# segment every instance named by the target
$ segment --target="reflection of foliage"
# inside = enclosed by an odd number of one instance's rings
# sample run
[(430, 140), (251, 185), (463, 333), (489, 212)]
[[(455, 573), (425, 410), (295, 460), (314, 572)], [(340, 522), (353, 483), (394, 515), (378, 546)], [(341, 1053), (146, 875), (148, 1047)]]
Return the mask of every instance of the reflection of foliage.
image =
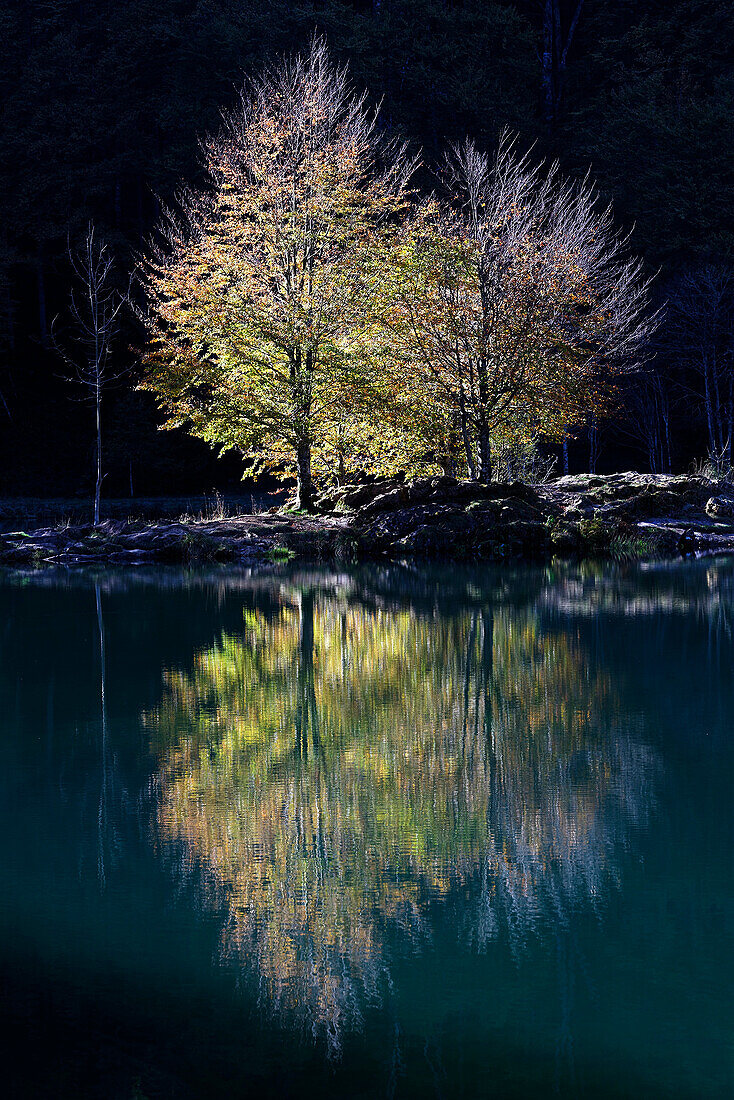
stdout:
[(602, 728), (601, 715), (611, 710), (609, 683), (589, 668), (569, 635), (542, 633), (532, 615), (483, 609), (436, 619), (374, 611), (300, 591), (273, 612), (246, 611), (242, 637), (225, 635), (217, 646), (197, 655), (192, 670), (167, 673), (164, 699), (147, 721), (161, 755), (159, 830), (166, 842), (183, 845), (189, 859), (203, 866), (230, 913), (223, 940), (225, 953), (255, 958), (267, 998), (290, 1017), (301, 1016), (336, 1049), (343, 1025), (358, 1018), (363, 994), (377, 994), (383, 970), (382, 930), (388, 923), (419, 933), (430, 897), (446, 897), (458, 884), (477, 884), (478, 905), (469, 935), (482, 944), (503, 920), (517, 937), (549, 907), (564, 913), (577, 897), (594, 896), (611, 868), (610, 856), (621, 826), (643, 817), (650, 762), (644, 750)]

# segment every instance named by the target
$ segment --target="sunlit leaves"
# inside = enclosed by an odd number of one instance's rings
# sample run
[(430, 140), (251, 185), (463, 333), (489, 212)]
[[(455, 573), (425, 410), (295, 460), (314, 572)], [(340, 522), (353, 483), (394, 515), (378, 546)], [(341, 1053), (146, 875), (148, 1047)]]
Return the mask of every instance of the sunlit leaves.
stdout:
[(210, 190), (182, 196), (183, 218), (167, 220), (167, 250), (148, 266), (151, 341), (145, 385), (157, 392), (173, 424), (183, 424), (212, 443), (239, 448), (253, 459), (285, 472), (297, 469), (301, 503), (311, 506), (311, 472), (342, 478), (368, 472), (437, 470), (489, 480), (495, 452), (543, 438), (556, 441), (591, 414), (598, 417), (610, 403), (612, 371), (635, 364), (653, 323), (647, 313), (647, 284), (607, 210), (598, 209), (595, 188), (586, 180), (573, 185), (519, 152), (505, 137), (492, 160), (469, 142), (450, 151), (444, 173), (446, 195), (419, 202), (405, 191), (411, 168), (402, 151), (384, 144), (362, 98), (353, 97), (344, 72), (333, 67), (323, 42), (315, 40), (308, 57), (282, 62), (244, 92), (241, 107), (227, 116), (222, 134), (206, 146)]
[(492, 452), (543, 438), (556, 440), (591, 414), (598, 415), (610, 401), (612, 370), (634, 364), (653, 321), (646, 315), (647, 289), (636, 262), (627, 258), (608, 211), (597, 210), (594, 189), (585, 182), (574, 186), (560, 179), (554, 166), (544, 173), (505, 138), (493, 161), (468, 142), (453, 151), (446, 164), (447, 199), (425, 201), (404, 224), (392, 256), (391, 273), (382, 289), (385, 306), (380, 340), (395, 377), (407, 377), (405, 424), (436, 451), (444, 468), (464, 470), (486, 479), (492, 472)]
[(157, 392), (172, 424), (184, 423), (211, 443), (240, 448), (252, 458), (277, 469), (292, 469), (299, 455), (299, 477), (308, 481), (311, 452), (322, 465), (334, 459), (333, 429), (347, 417), (356, 424), (355, 405), (368, 388), (364, 359), (358, 368), (353, 352), (372, 306), (377, 258), (400, 206), (404, 172), (401, 150), (390, 149), (387, 167), (378, 163), (389, 151), (376, 134), (374, 117), (350, 88), (345, 72), (334, 67), (322, 41), (315, 40), (307, 57), (282, 62), (245, 90), (240, 107), (226, 118), (222, 133), (206, 147), (210, 190), (182, 196), (183, 220), (170, 217), (167, 228), (167, 249), (150, 264), (148, 276), (151, 339), (145, 385)]

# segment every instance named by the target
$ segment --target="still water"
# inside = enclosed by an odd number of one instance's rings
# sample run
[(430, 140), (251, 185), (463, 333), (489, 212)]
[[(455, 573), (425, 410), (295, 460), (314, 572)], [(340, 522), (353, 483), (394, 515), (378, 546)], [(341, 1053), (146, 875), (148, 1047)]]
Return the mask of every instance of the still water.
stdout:
[(361, 1097), (721, 1097), (734, 1095), (734, 640), (734, 563), (709, 561), (651, 568), (527, 570), (180, 571), (9, 574), (0, 579), (0, 1022), (2, 1095), (118, 1098)]

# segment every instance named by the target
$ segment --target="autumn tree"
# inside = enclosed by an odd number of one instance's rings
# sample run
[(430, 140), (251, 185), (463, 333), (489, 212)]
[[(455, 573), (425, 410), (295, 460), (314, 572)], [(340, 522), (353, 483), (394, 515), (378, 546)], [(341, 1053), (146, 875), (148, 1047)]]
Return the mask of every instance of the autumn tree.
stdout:
[(450, 152), (444, 169), (448, 198), (431, 198), (418, 208), (403, 230), (385, 292), (384, 355), (398, 375), (412, 380), (402, 389), (406, 424), (428, 443), (443, 440), (455, 462), (462, 460), (471, 477), (486, 481), (492, 476), (492, 449), (544, 437), (561, 441), (568, 427), (603, 409), (614, 369), (634, 367), (655, 320), (648, 309), (648, 281), (643, 277), (641, 261), (627, 254), (627, 239), (616, 230), (611, 209), (599, 207), (592, 183), (564, 181), (556, 165), (547, 168), (518, 153), (514, 142), (505, 136), (492, 160), (468, 141)]
[(312, 464), (330, 429), (357, 399), (363, 373), (356, 369), (351, 349), (370, 309), (380, 241), (402, 201), (401, 195), (411, 168), (402, 149), (381, 139), (364, 96), (354, 95), (346, 69), (334, 66), (322, 39), (313, 39), (309, 54), (281, 61), (245, 87), (237, 106), (225, 115), (220, 134), (206, 144), (207, 188), (182, 193), (179, 212), (169, 212), (162, 227), (164, 246), (149, 259), (147, 278), (150, 340), (146, 386), (156, 391), (172, 425), (182, 424), (212, 444), (238, 448), (255, 461), (297, 473), (297, 506), (313, 507)]

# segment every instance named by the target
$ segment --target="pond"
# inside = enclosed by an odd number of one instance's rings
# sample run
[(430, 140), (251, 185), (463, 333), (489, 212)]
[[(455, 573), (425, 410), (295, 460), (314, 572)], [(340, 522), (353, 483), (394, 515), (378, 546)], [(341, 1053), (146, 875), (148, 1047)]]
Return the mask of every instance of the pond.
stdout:
[(1, 580), (0, 749), (0, 1024), (6, 1045), (3, 1093), (20, 1097), (473, 1097), (722, 1097), (734, 1094), (734, 640), (734, 562), (711, 560), (644, 567), (510, 569), (390, 568), (7, 573)]

